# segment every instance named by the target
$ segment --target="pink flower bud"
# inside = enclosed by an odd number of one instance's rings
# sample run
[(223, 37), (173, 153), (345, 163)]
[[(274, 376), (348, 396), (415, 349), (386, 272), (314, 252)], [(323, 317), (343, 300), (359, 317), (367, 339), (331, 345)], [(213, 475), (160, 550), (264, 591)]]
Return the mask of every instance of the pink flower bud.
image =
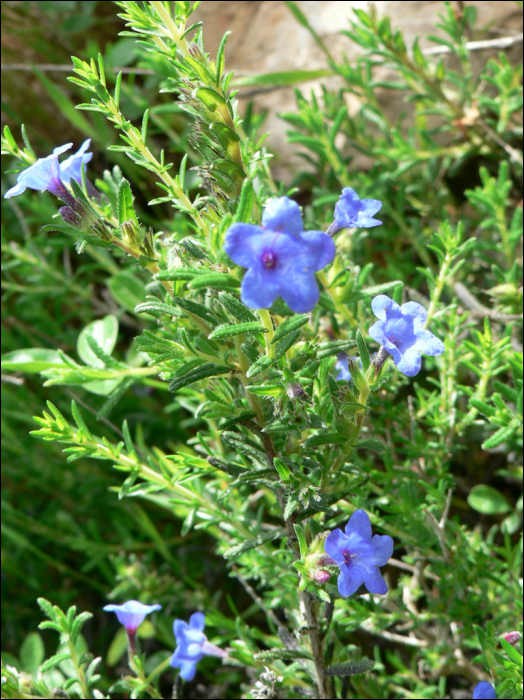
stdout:
[(502, 634), (501, 637), (503, 639), (513, 646), (517, 646), (522, 636), (520, 632), (516, 631), (513, 631)]
[(330, 578), (331, 577), (330, 573), (326, 571), (321, 569), (317, 569), (314, 573), (314, 579), (316, 583), (321, 585), (326, 583)]

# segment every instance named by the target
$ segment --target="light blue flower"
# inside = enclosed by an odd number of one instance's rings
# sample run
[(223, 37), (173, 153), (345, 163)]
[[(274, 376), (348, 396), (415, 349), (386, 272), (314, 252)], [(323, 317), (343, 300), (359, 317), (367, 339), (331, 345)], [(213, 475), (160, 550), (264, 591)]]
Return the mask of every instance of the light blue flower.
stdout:
[(75, 155), (70, 156), (59, 165), (62, 182), (69, 185), (71, 178), (75, 179), (80, 185), (82, 181), (82, 164), (86, 165), (91, 161), (93, 154), (86, 152), (90, 145), (92, 139), (87, 139), (82, 145)]
[(297, 313), (309, 312), (319, 300), (319, 291), (314, 274), (333, 261), (335, 254), (335, 246), (330, 236), (321, 231), (303, 231), (302, 218), (298, 204), (286, 197), (269, 200), (262, 218), (262, 226), (244, 223), (235, 223), (227, 230), (224, 248), (233, 262), (248, 269), (242, 281), (241, 296), (243, 303), (254, 309), (269, 308), (279, 295)]
[(16, 185), (5, 193), (4, 198), (8, 198), (22, 194), (28, 188), (41, 191), (49, 191), (56, 196), (62, 199), (67, 191), (65, 185), (70, 183), (71, 177), (81, 183), (81, 165), (90, 161), (93, 153), (85, 153), (90, 143), (90, 138), (83, 143), (78, 152), (60, 164), (57, 157), (71, 148), (73, 144), (69, 143), (54, 149), (53, 154), (44, 158), (40, 158), (33, 164), (18, 174)]
[(395, 364), (401, 373), (411, 377), (416, 375), (421, 367), (421, 353), (432, 356), (437, 356), (444, 352), (445, 346), (434, 334), (424, 328), (427, 321), (427, 313), (423, 306), (413, 301), (407, 302), (401, 306), (385, 295), (379, 295), (373, 299), (371, 306), (374, 313), (380, 320), (373, 325), (369, 330), (370, 337), (383, 346), (388, 353), (392, 355)]
[(496, 692), (492, 684), (486, 681), (482, 681), (477, 684), (475, 688), (472, 696), (473, 700), (496, 700), (497, 697)]
[(363, 227), (368, 228), (381, 225), (382, 221), (373, 218), (373, 215), (377, 213), (383, 205), (379, 200), (367, 199), (360, 199), (356, 192), (350, 187), (347, 187), (342, 190), (342, 194), (335, 207), (335, 219), (332, 227), (336, 231), (345, 228)]
[(205, 626), (205, 617), (203, 613), (198, 612), (191, 615), (189, 624), (182, 620), (178, 619), (174, 620), (174, 630), (177, 646), (171, 658), (170, 665), (176, 668), (180, 668), (180, 674), (182, 678), (188, 681), (192, 681), (196, 673), (196, 664), (206, 655), (222, 657), (227, 656), (227, 652), (208, 642), (207, 638), (203, 631)]
[(346, 597), (354, 594), (363, 583), (371, 594), (385, 594), (389, 590), (380, 572), (379, 567), (385, 565), (392, 555), (394, 547), (393, 539), (389, 536), (372, 535), (371, 525), (369, 517), (363, 509), (354, 511), (343, 533), (341, 529), (334, 529), (326, 538), (324, 547), (327, 554), (338, 564), (340, 571), (337, 582), (340, 595)]
[(125, 627), (128, 632), (134, 632), (143, 621), (147, 615), (156, 610), (160, 610), (162, 606), (158, 604), (152, 605), (145, 605), (138, 601), (134, 600), (130, 600), (121, 605), (111, 604), (104, 606), (103, 610), (115, 612), (120, 623)]

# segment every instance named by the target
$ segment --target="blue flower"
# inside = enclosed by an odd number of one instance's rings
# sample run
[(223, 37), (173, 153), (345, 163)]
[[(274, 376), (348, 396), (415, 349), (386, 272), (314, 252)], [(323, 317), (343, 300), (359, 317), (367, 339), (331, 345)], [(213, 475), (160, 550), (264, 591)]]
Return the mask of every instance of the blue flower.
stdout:
[(54, 149), (53, 154), (44, 158), (39, 159), (33, 164), (18, 174), (16, 185), (5, 193), (4, 198), (8, 198), (21, 194), (28, 188), (43, 191), (47, 190), (56, 196), (62, 198), (67, 191), (64, 185), (69, 183), (72, 178), (81, 182), (81, 165), (90, 161), (93, 154), (85, 152), (89, 146), (90, 138), (84, 142), (77, 153), (65, 160), (61, 165), (58, 161), (58, 156), (71, 148), (73, 144), (69, 143)]
[(372, 535), (370, 520), (366, 512), (360, 509), (354, 512), (345, 528), (345, 533), (340, 529), (333, 530), (327, 537), (325, 541), (325, 552), (338, 564), (340, 571), (338, 578), (338, 589), (341, 596), (346, 597), (356, 592), (363, 583), (371, 594), (385, 594), (389, 590), (380, 572), (379, 567), (385, 565), (392, 555), (394, 546), (393, 539), (389, 536)]
[(103, 610), (115, 612), (120, 623), (129, 631), (134, 632), (143, 621), (148, 614), (156, 610), (160, 610), (162, 606), (158, 604), (152, 605), (145, 605), (138, 601), (134, 600), (130, 600), (121, 605), (117, 605), (111, 604), (104, 606)]
[(415, 302), (411, 301), (400, 306), (395, 302), (385, 295), (379, 295), (373, 299), (371, 307), (374, 313), (380, 320), (373, 325), (369, 330), (370, 337), (383, 346), (388, 353), (392, 355), (395, 364), (401, 373), (411, 377), (416, 375), (421, 367), (421, 353), (432, 356), (440, 355), (444, 352), (445, 346), (434, 334), (424, 328), (427, 321), (427, 313), (423, 306)]
[(81, 184), (82, 180), (82, 164), (88, 165), (86, 164), (91, 161), (93, 154), (86, 152), (90, 145), (91, 139), (87, 139), (82, 145), (75, 155), (70, 156), (59, 165), (62, 182), (66, 184), (70, 183), (71, 177)]
[(342, 194), (335, 207), (335, 219), (332, 225), (335, 232), (343, 228), (363, 227), (368, 228), (380, 225), (383, 223), (373, 217), (381, 208), (382, 204), (379, 200), (367, 199), (360, 199), (355, 191), (351, 187), (347, 187), (342, 190)]
[(262, 217), (262, 226), (244, 223), (235, 223), (227, 231), (224, 248), (231, 259), (237, 264), (248, 269), (242, 281), (241, 294), (242, 301), (251, 308), (269, 308), (279, 295), (292, 310), (299, 313), (309, 312), (319, 300), (319, 292), (314, 273), (333, 261), (335, 254), (335, 246), (330, 236), (321, 231), (303, 231), (302, 218), (298, 204), (286, 197), (269, 200)]
[(492, 684), (486, 681), (480, 681), (476, 686), (473, 692), (472, 700), (496, 700), (497, 696), (494, 688)]
[(207, 638), (203, 631), (205, 624), (205, 617), (203, 613), (198, 612), (191, 615), (189, 624), (182, 620), (176, 619), (174, 622), (174, 630), (177, 646), (171, 658), (170, 665), (176, 668), (180, 668), (180, 674), (183, 679), (190, 681), (193, 679), (196, 673), (196, 664), (206, 655), (222, 657), (227, 656), (227, 652), (208, 642)]

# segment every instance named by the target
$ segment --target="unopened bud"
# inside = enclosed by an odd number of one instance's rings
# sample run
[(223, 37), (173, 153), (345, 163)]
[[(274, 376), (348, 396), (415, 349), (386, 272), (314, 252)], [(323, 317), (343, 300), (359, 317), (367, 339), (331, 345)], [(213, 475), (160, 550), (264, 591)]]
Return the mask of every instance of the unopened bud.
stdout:
[(79, 216), (72, 208), (68, 206), (63, 206), (59, 210), (61, 217), (65, 223), (71, 226), (80, 227), (83, 225)]
[(521, 633), (517, 631), (511, 631), (501, 635), (502, 640), (503, 639), (513, 646), (517, 646), (519, 642), (522, 637)]
[(298, 383), (292, 383), (287, 386), (286, 392), (290, 399), (302, 398), (305, 394), (303, 387)]
[(320, 585), (324, 584), (330, 580), (331, 574), (327, 571), (322, 569), (318, 569), (314, 572), (313, 577), (316, 583)]

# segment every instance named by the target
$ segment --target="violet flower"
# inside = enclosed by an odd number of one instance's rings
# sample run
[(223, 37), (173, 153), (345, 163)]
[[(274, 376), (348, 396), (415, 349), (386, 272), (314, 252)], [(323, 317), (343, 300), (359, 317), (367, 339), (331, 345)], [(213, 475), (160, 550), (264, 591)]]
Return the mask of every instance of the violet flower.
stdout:
[(103, 610), (115, 612), (119, 621), (125, 628), (128, 633), (132, 633), (136, 632), (137, 627), (142, 623), (147, 615), (156, 610), (160, 610), (162, 606), (158, 604), (152, 605), (145, 605), (138, 601), (134, 600), (130, 600), (121, 605), (111, 604), (104, 606)]
[(415, 376), (421, 368), (421, 353), (432, 356), (437, 356), (444, 352), (445, 346), (434, 334), (424, 328), (427, 321), (427, 313), (423, 306), (413, 301), (407, 302), (401, 306), (385, 295), (379, 295), (372, 300), (372, 310), (379, 320), (369, 330), (370, 337), (383, 346), (388, 353), (392, 355), (395, 364), (400, 372), (410, 377)]
[(43, 191), (49, 191), (56, 196), (64, 200), (64, 195), (69, 200), (66, 184), (70, 183), (71, 177), (81, 183), (81, 169), (82, 163), (88, 163), (92, 157), (92, 153), (85, 153), (90, 144), (90, 138), (82, 144), (76, 154), (66, 159), (61, 165), (58, 161), (58, 156), (71, 148), (73, 144), (69, 143), (54, 149), (53, 154), (45, 158), (41, 158), (17, 175), (17, 184), (5, 193), (4, 198), (8, 198), (22, 194), (28, 188)]
[(195, 676), (197, 663), (206, 655), (221, 657), (227, 656), (227, 652), (208, 642), (207, 638), (203, 631), (205, 624), (205, 617), (203, 613), (197, 612), (190, 617), (189, 624), (182, 620), (176, 619), (174, 622), (174, 630), (177, 646), (171, 658), (170, 665), (176, 668), (180, 668), (180, 676), (187, 681), (191, 681)]
[(326, 538), (324, 547), (327, 554), (338, 564), (340, 571), (338, 578), (338, 589), (341, 596), (347, 597), (355, 593), (363, 583), (371, 594), (385, 594), (389, 590), (380, 572), (379, 567), (385, 565), (392, 555), (394, 546), (393, 539), (387, 535), (372, 535), (370, 520), (365, 510), (359, 509), (353, 513), (343, 533), (341, 529), (335, 529)]
[(497, 697), (496, 692), (492, 684), (486, 681), (480, 681), (476, 686), (473, 692), (472, 700), (496, 700)]
[(334, 221), (329, 228), (329, 233), (332, 235), (344, 228), (368, 228), (381, 225), (382, 221), (372, 218), (378, 212), (382, 206), (382, 202), (378, 200), (368, 199), (360, 199), (356, 192), (350, 187), (347, 187), (342, 190), (342, 194), (335, 207)]
[(233, 262), (248, 269), (242, 281), (241, 296), (243, 303), (254, 309), (269, 308), (279, 295), (297, 313), (309, 312), (319, 300), (319, 291), (314, 274), (333, 261), (335, 254), (335, 246), (330, 236), (321, 231), (304, 231), (300, 210), (297, 203), (286, 197), (269, 200), (262, 217), (262, 226), (245, 223), (234, 223), (227, 231), (224, 248)]

